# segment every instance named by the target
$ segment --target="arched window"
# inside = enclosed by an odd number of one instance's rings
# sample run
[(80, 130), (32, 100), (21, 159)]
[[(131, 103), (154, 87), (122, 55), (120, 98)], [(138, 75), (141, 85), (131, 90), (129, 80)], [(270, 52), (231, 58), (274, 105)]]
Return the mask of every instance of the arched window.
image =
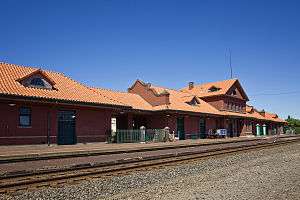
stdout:
[(209, 88), (208, 91), (209, 92), (215, 92), (220, 90), (222, 88), (215, 87), (217, 86), (213, 86)]
[(34, 78), (30, 81), (30, 85), (37, 86), (45, 87), (45, 85), (44, 81), (40, 78)]

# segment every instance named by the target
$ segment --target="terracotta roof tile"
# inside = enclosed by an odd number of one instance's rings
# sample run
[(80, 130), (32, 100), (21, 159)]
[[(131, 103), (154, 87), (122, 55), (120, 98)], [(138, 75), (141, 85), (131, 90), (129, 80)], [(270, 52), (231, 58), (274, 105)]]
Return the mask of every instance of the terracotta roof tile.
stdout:
[(191, 99), (195, 97), (195, 95), (192, 95), (188, 93), (175, 90), (167, 88), (155, 86), (150, 86), (159, 93), (160, 92), (166, 91), (170, 94), (169, 96), (170, 104), (166, 105), (162, 105), (156, 106), (155, 105), (154, 110), (174, 110), (190, 112), (194, 112), (212, 114), (218, 115), (220, 112), (212, 106), (199, 98), (197, 99), (200, 103), (196, 105), (190, 105), (186, 102), (187, 98)]
[[(41, 98), (47, 100), (59, 100), (77, 102), (86, 103), (101, 104), (110, 105), (125, 106), (125, 105), (102, 95), (94, 92), (89, 88), (67, 77), (61, 73), (54, 72), (31, 67), (27, 67), (11, 64), (4, 63), (0, 63), (0, 95), (10, 95), (22, 97), (28, 97)], [(28, 87), (23, 86), (19, 81), (20, 79), (25, 78), (29, 75), (38, 71), (42, 72), (49, 79), (53, 82), (55, 90), (53, 90)]]
[[(40, 68), (27, 67), (4, 63), (0, 63), (0, 95), (10, 95), (22, 97), (32, 97), (41, 98), (47, 100), (62, 100), (74, 102), (99, 104), (131, 107), (135, 109), (150, 111), (172, 110), (211, 114), (223, 116), (232, 116), (245, 117), (278, 122), (286, 122), (274, 114), (265, 112), (265, 116), (262, 116), (256, 109), (251, 106), (247, 105), (245, 114), (232, 112), (220, 111), (198, 97), (214, 94), (225, 94), (228, 89), (235, 83), (236, 79), (229, 80), (199, 85), (194, 88), (197, 94), (191, 93), (190, 91), (186, 92), (186, 88), (179, 91), (163, 87), (159, 87), (151, 85), (150, 88), (158, 94), (169, 94), (169, 104), (154, 106), (151, 105), (140, 96), (136, 94), (125, 92), (120, 92), (98, 88), (90, 88), (79, 83), (67, 77), (61, 73), (54, 72), (38, 69)], [(54, 90), (25, 87), (19, 81), (35, 73), (41, 73), (54, 86)], [(207, 93), (207, 90), (213, 86), (221, 88), (219, 91)], [(193, 100), (195, 97), (200, 104), (192, 105), (186, 103)]]
[(146, 101), (140, 96), (136, 94), (125, 92), (114, 91), (106, 89), (100, 88), (93, 88), (91, 89), (100, 94), (102, 94), (106, 96), (116, 100), (121, 103), (126, 104), (124, 105), (130, 106), (134, 109), (143, 110), (153, 110), (153, 107)]
[(278, 118), (278, 116), (276, 114), (265, 112), (265, 116), (262, 116), (257, 109), (256, 109), (252, 106), (246, 105), (246, 113), (238, 113), (225, 111), (221, 112), (225, 114), (225, 115), (232, 116), (242, 117), (256, 119), (265, 121), (269, 121), (285, 123), (286, 121), (282, 119)]
[[(222, 95), (226, 94), (226, 93), (237, 80), (238, 79), (231, 79), (222, 81), (214, 82), (213, 82), (196, 85), (191, 89), (189, 89), (189, 87), (182, 88), (181, 91), (182, 91), (194, 94), (200, 97), (212, 96), (217, 95)], [(210, 87), (211, 88), (214, 87), (219, 88), (219, 90), (212, 92), (209, 91)]]
[(278, 117), (277, 114), (266, 112), (265, 113), (265, 118), (270, 121), (278, 122), (282, 122), (286, 123), (286, 121)]

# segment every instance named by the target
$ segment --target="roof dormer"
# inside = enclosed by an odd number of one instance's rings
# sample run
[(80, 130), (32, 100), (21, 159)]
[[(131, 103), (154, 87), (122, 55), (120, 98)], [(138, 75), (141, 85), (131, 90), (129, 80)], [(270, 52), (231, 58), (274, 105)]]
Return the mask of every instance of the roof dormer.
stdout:
[(183, 96), (182, 99), (184, 102), (192, 106), (196, 106), (196, 105), (200, 104), (200, 100), (195, 96)]
[(263, 108), (260, 112), (259, 110), (259, 114), (264, 117), (265, 117), (265, 113), (266, 113), (264, 109)]
[(208, 90), (208, 92), (215, 92), (220, 90), (222, 88), (219, 88), (215, 86), (211, 86)]
[(185, 102), (192, 106), (195, 106), (201, 103), (199, 101), (197, 98), (193, 98), (191, 101), (187, 102)]
[(55, 82), (49, 78), (47, 74), (43, 71), (40, 69), (37, 70), (17, 80), (19, 82), (24, 86), (27, 87), (42, 89), (47, 89), (51, 90), (54, 89)]
[(137, 94), (140, 96), (146, 101), (153, 106), (163, 105), (167, 105), (170, 104), (170, 100), (169, 98), (170, 94), (166, 88), (156, 87), (151, 85), (153, 84), (149, 83), (144, 83), (144, 82), (140, 80), (136, 80), (134, 84), (129, 88), (128, 87), (128, 92), (131, 93)]

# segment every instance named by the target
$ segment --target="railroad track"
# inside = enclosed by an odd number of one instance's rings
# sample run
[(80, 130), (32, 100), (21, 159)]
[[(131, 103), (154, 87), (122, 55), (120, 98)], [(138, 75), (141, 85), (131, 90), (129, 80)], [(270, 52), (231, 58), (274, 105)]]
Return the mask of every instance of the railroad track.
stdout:
[[(261, 138), (250, 138), (242, 140), (224, 141), (220, 141), (212, 143), (205, 143), (187, 144), (189, 145), (183, 144), (170, 145), (151, 147), (147, 147), (135, 149), (125, 149), (106, 151), (96, 150), (88, 151), (80, 150), (76, 150), (75, 153), (66, 153), (64, 152), (63, 154), (57, 153), (47, 153), (43, 155), (44, 154), (35, 154), (23, 156), (17, 156), (19, 155), (4, 157), (0, 156), (0, 164), (9, 163), (21, 162), (30, 161), (44, 160), (59, 159), (90, 156), (107, 155), (126, 153), (133, 153), (142, 151), (146, 152), (147, 151), (153, 151), (169, 149), (177, 149), (190, 147), (207, 146), (227, 144), (248, 142), (253, 141), (262, 140)], [(293, 135), (287, 135), (283, 137), (280, 138), (289, 138), (296, 137)], [(264, 140), (265, 138), (262, 139)]]
[(296, 137), (292, 139), (284, 139), (274, 142), (273, 140), (269, 141), (252, 141), (246, 144), (235, 147), (217, 148), (213, 150), (197, 152), (185, 152), (176, 154), (170, 154), (157, 157), (140, 158), (139, 160), (125, 162), (121, 164), (114, 164), (103, 166), (92, 165), (88, 166), (83, 166), (82, 169), (65, 169), (54, 172), (49, 171), (44, 173), (40, 172), (39, 173), (25, 174), (3, 177), (0, 178), (0, 193), (12, 193), (18, 191), (27, 190), (37, 188), (53, 186), (57, 186), (65, 184), (73, 184), (81, 181), (95, 178), (110, 177), (110, 176), (126, 174), (136, 170), (142, 170), (165, 167), (166, 166), (176, 165), (179, 163), (190, 162), (194, 160), (215, 156), (222, 156), (222, 155), (235, 153), (264, 148), (268, 148), (300, 141), (300, 137)]

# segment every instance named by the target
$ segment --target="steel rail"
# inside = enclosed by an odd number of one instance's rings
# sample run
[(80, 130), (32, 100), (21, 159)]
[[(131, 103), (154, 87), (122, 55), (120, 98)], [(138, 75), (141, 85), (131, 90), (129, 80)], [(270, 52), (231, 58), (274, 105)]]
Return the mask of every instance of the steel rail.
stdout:
[[(46, 154), (45, 155), (35, 154), (27, 156), (18, 155), (6, 158), (2, 158), (7, 156), (0, 156), (0, 164), (19, 162), (31, 161), (42, 160), (58, 159), (78, 157), (92, 156), (103, 155), (117, 154), (124, 153), (128, 153), (153, 151), (169, 149), (176, 149), (192, 147), (207, 146), (219, 145), (225, 144), (238, 143), (256, 141), (266, 140), (268, 138), (250, 138), (248, 139), (228, 141), (219, 141), (212, 143), (180, 144), (175, 145), (173, 144), (162, 146), (149, 147), (139, 148), (135, 149), (135, 148), (124, 150), (113, 150), (107, 151), (97, 150), (76, 150), (76, 153), (72, 153), (68, 152), (66, 153), (60, 154), (60, 152), (56, 153)], [(278, 138), (291, 138), (298, 137), (300, 136), (289, 135), (288, 136), (280, 137)]]
[(113, 165), (109, 166), (91, 166), (87, 168), (74, 170), (66, 169), (65, 171), (42, 174), (37, 174), (22, 176), (2, 178), (0, 181), (0, 193), (8, 193), (20, 190), (26, 190), (30, 188), (48, 186), (54, 185), (63, 184), (67, 182), (75, 182), (92, 178), (98, 178), (107, 176), (111, 176), (117, 174), (123, 174), (128, 171), (132, 171), (140, 169), (149, 168), (154, 168), (162, 166), (167, 166), (171, 164), (188, 161), (189, 162), (193, 160), (198, 159), (210, 157), (223, 155), (233, 153), (243, 152), (251, 150), (254, 150), (282, 145), (300, 141), (300, 137), (295, 139), (285, 140), (274, 142), (275, 141), (270, 141), (263, 143), (258, 143), (256, 140), (256, 143), (251, 142), (251, 144), (234, 147), (221, 148), (202, 152), (186, 152), (170, 155), (165, 156), (161, 156), (158, 158), (151, 158), (144, 160), (142, 157), (140, 160), (126, 163)]

